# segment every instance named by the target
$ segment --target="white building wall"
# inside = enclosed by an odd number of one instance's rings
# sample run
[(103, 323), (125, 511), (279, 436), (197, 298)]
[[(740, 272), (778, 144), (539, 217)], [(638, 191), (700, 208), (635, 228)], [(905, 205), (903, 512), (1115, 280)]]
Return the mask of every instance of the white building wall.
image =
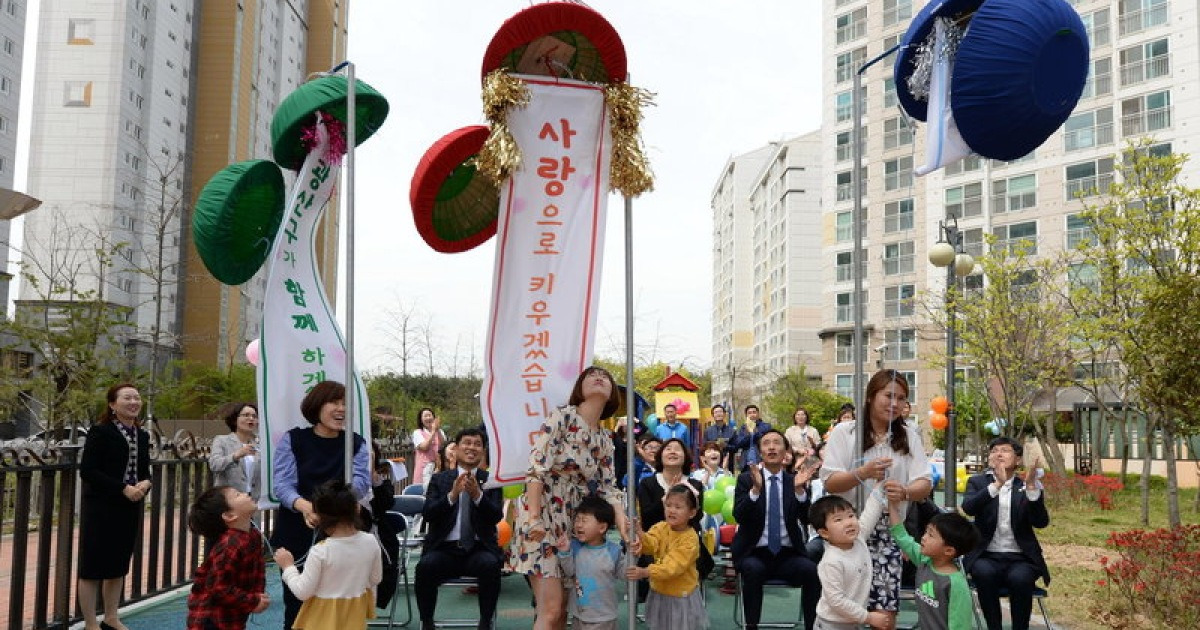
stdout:
[[(24, 53), (26, 10), (25, 2), (3, 2), (0, 11), (0, 187), (13, 189), (20, 94), (23, 83), (22, 66)], [(10, 289), (8, 274), (16, 271), (9, 269), (11, 221), (0, 220), (0, 305), (7, 307)]]

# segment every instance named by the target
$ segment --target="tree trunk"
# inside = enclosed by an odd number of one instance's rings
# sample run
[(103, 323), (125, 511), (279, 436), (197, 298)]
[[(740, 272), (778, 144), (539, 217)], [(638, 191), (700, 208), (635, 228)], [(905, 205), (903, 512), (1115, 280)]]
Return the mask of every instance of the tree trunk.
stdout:
[(1131, 450), (1128, 430), (1128, 426), (1127, 410), (1123, 409), (1122, 414), (1118, 423), (1119, 430), (1122, 437), (1120, 479), (1122, 485), (1127, 485), (1128, 469)]
[(1167, 470), (1167, 491), (1168, 513), (1168, 525), (1173, 528), (1178, 527), (1181, 523), (1179, 504), (1178, 482), (1176, 469), (1174, 420), (1168, 419), (1163, 422), (1164, 452)]
[(1041, 431), (1044, 435), (1042, 453), (1045, 460), (1044, 464), (1049, 472), (1061, 477), (1066, 475), (1064, 459), (1054, 432), (1054, 427), (1056, 416), (1053, 412), (1045, 416), (1045, 422)]
[[(1154, 446), (1153, 432), (1148, 429), (1146, 437), (1144, 435), (1145, 445), (1142, 463), (1142, 473), (1140, 481), (1141, 501), (1141, 524), (1144, 526), (1149, 526), (1149, 484)], [(1150, 426), (1149, 418), (1147, 418), (1147, 427)]]
[[(1194, 496), (1194, 501), (1192, 509), (1194, 513), (1200, 513), (1200, 491), (1197, 491)], [(1194, 463), (1197, 469), (1197, 477), (1200, 478), (1200, 460), (1198, 460)]]

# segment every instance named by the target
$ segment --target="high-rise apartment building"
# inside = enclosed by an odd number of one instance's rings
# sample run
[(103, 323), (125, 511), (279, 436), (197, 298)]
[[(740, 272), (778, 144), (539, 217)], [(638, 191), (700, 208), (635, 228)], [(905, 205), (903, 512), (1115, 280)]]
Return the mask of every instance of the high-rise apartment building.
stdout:
[[(1197, 4), (1171, 0), (1078, 0), (1071, 2), (1086, 24), (1091, 44), (1090, 71), (1081, 101), (1063, 127), (1031, 154), (1009, 163), (973, 157), (924, 177), (913, 177), (914, 165), (924, 163), (923, 125), (914, 133), (897, 107), (891, 58), (865, 71), (863, 85), (865, 249), (863, 294), (868, 372), (874, 363), (899, 370), (910, 378), (914, 413), (923, 414), (929, 398), (944, 389), (944, 376), (929, 360), (945, 350), (945, 332), (913, 303), (913, 296), (944, 291), (945, 271), (928, 263), (927, 248), (938, 239), (938, 221), (955, 216), (969, 252), (978, 255), (984, 250), (984, 234), (994, 234), (999, 245), (1031, 238), (1039, 256), (1057, 253), (1086, 237), (1077, 194), (1106, 186), (1115, 177), (1113, 156), (1129, 141), (1152, 137), (1159, 149), (1194, 154), (1198, 129), (1191, 119), (1199, 96)], [(852, 172), (853, 76), (863, 64), (898, 43), (924, 2), (909, 0), (824, 0), (821, 19), (824, 25), (822, 153), (824, 230), (821, 244), (824, 315), (824, 381), (839, 392), (852, 397), (853, 361)], [(985, 278), (970, 275), (966, 286), (982, 286)], [(1194, 178), (1200, 163), (1187, 166), (1188, 178)]]
[[(271, 157), (269, 126), (275, 107), (313, 71), (327, 69), (342, 58), (345, 48), (346, 2), (261, 2), (217, 3), (188, 0), (129, 0), (115, 4), (75, 0), (45, 0), (41, 9), (29, 169), (29, 192), (45, 203), (25, 221), (26, 260), (42, 278), (70, 278), (76, 289), (91, 291), (127, 318), (122, 344), (129, 363), (149, 367), (149, 347), (157, 341), (160, 364), (178, 357), (226, 367), (239, 357), (246, 343), (259, 335), (264, 273), (240, 287), (224, 287), (211, 279), (195, 254), (190, 237), (190, 209), (201, 188), (215, 172), (236, 161)], [(54, 306), (41, 286), (22, 286), (18, 309)], [(332, 216), (320, 252), (332, 260), (336, 247), (336, 218)], [(330, 280), (336, 270), (327, 265)]]
[[(865, 70), (862, 87), (864, 248), (862, 301), (865, 307), (863, 355), (868, 374), (879, 366), (897, 369), (909, 378), (914, 413), (923, 415), (929, 399), (944, 390), (944, 374), (933, 359), (945, 351), (945, 332), (916, 301), (923, 295), (939, 296), (945, 289), (945, 270), (929, 264), (926, 251), (939, 237), (939, 221), (955, 217), (968, 253), (983, 254), (985, 234), (993, 234), (1001, 247), (1027, 238), (1035, 244), (1037, 255), (1054, 255), (1088, 237), (1078, 196), (1104, 187), (1118, 177), (1113, 158), (1128, 142), (1153, 138), (1155, 150), (1196, 155), (1199, 126), (1192, 118), (1200, 115), (1200, 22), (1197, 4), (1170, 0), (1076, 0), (1071, 2), (1086, 26), (1091, 46), (1089, 73), (1079, 104), (1064, 125), (1031, 154), (1008, 163), (972, 157), (923, 177), (914, 177), (914, 166), (924, 163), (924, 124), (913, 130), (896, 103), (892, 57)], [(769, 146), (729, 161), (714, 190), (713, 391), (718, 400), (754, 374), (770, 374), (779, 356), (770, 350), (779, 312), (763, 307), (762, 296), (774, 290), (772, 274), (818, 273), (818, 282), (808, 289), (819, 294), (820, 357), (809, 373), (821, 375), (825, 385), (853, 399), (854, 262), (853, 257), (853, 188), (854, 76), (862, 65), (898, 44), (924, 2), (917, 0), (823, 0), (822, 109), (819, 200), (818, 263), (796, 270), (789, 256), (783, 268), (759, 270), (760, 254), (789, 240), (793, 234), (758, 225), (752, 198), (772, 153)], [(1185, 167), (1184, 181), (1195, 181), (1200, 165), (1195, 159)], [(967, 288), (983, 286), (987, 279), (977, 275), (964, 279)], [(803, 324), (787, 323), (803, 339)], [(930, 306), (941, 308), (935, 296)]]
[(821, 324), (821, 282), (816, 270), (820, 261), (821, 134), (816, 132), (770, 144), (728, 160), (712, 193), (713, 229), (713, 400), (729, 403), (737, 409), (753, 401), (780, 376), (803, 364), (811, 373), (819, 366), (820, 344), (817, 334)]
[[(12, 0), (0, 0), (0, 188), (13, 188), (16, 153), (19, 100), (22, 81), (22, 69), (25, 34), (26, 10), (25, 3)], [(9, 269), (11, 228), (11, 221), (0, 219), (0, 306), (7, 309), (12, 274)], [(0, 320), (7, 316), (0, 310)]]

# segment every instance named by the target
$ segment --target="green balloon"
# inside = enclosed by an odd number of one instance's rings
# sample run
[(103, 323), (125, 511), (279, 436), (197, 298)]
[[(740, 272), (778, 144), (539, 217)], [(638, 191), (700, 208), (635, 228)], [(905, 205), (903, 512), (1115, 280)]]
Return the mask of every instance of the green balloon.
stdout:
[(721, 513), (726, 498), (723, 491), (714, 488), (705, 491), (703, 498), (703, 507), (705, 514), (714, 515)]
[(732, 524), (736, 525), (737, 523), (733, 513), (734, 503), (733, 499), (727, 499), (722, 506), (721, 513), (726, 524)]
[(512, 485), (508, 485), (503, 487), (502, 493), (504, 498), (509, 499), (515, 499), (521, 496), (524, 492), (524, 484), (516, 484)]
[(723, 491), (727, 488), (731, 488), (735, 486), (736, 482), (735, 477), (728, 475), (721, 477), (715, 482), (715, 488)]

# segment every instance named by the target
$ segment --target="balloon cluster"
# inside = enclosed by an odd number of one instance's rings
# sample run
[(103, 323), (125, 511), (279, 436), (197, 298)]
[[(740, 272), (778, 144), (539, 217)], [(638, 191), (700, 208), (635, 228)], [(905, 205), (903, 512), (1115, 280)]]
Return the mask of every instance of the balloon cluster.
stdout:
[(705, 491), (703, 498), (703, 508), (705, 513), (711, 515), (721, 515), (726, 524), (737, 524), (733, 514), (735, 485), (736, 481), (732, 476), (725, 476), (717, 480), (713, 488)]
[(949, 400), (944, 396), (936, 396), (931, 401), (930, 406), (933, 413), (930, 418), (930, 425), (935, 430), (945, 430), (948, 425), (948, 420), (947, 413), (949, 409)]

